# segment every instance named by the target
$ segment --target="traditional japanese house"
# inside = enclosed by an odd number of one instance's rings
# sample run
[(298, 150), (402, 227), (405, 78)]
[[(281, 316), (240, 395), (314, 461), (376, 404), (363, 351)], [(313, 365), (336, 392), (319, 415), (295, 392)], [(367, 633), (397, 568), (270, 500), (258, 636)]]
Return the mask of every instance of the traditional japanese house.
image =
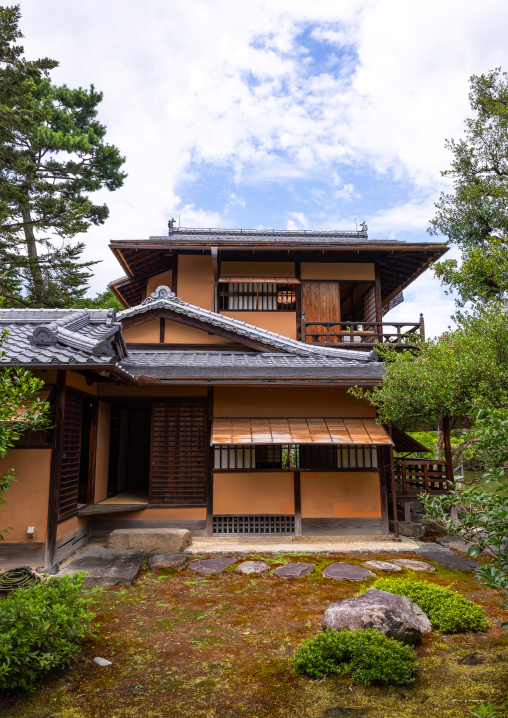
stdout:
[[(9, 331), (0, 365), (23, 365), (44, 379), (53, 412), (53, 430), (25, 435), (3, 460), (0, 468), (13, 467), (18, 479), (6, 493), (7, 504), (0, 507), (0, 527), (13, 527), (0, 546), (0, 565), (54, 565), (93, 536), (104, 536), (117, 527), (187, 527), (196, 535), (275, 534), (295, 535), (388, 534), (388, 498), (393, 447), (409, 452), (423, 448), (402, 432), (376, 424), (373, 406), (348, 394), (351, 385), (373, 386), (382, 380), (383, 366), (373, 348), (376, 342), (389, 342), (402, 349), (425, 331), (422, 316), (408, 324), (384, 322), (384, 314), (403, 299), (402, 291), (447, 249), (444, 245), (368, 239), (366, 227), (354, 232), (314, 232), (175, 229), (170, 222), (169, 235), (141, 240), (114, 240), (110, 246), (126, 275), (110, 284), (125, 310), (9, 309), (0, 311), (0, 327)], [(399, 471), (402, 492), (409, 495), (411, 487), (443, 486), (445, 465), (434, 462)]]

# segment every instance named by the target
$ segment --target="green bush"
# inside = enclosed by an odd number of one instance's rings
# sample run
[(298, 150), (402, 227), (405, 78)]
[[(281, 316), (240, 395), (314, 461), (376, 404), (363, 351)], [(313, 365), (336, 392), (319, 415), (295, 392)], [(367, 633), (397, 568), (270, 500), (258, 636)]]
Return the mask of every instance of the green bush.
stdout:
[(321, 678), (327, 675), (350, 675), (352, 681), (369, 685), (374, 681), (392, 684), (408, 684), (414, 682), (417, 668), (417, 659), (414, 649), (372, 629), (362, 631), (334, 630), (327, 630), (302, 644), (294, 654), (293, 663), (294, 671), (316, 678)]
[(79, 652), (79, 642), (88, 632), (93, 614), (87, 610), (87, 600), (82, 596), (81, 589), (83, 575), (53, 579), (15, 590), (4, 599), (0, 599), (0, 691), (18, 688), (33, 689), (38, 680), (52, 669), (68, 665)]
[(424, 581), (396, 578), (383, 578), (374, 582), (373, 587), (378, 589), (409, 598), (420, 607), (428, 617), (435, 628), (445, 633), (455, 633), (467, 631), (477, 632), (486, 630), (488, 626), (484, 611), (481, 607), (466, 599), (458, 593), (446, 588)]

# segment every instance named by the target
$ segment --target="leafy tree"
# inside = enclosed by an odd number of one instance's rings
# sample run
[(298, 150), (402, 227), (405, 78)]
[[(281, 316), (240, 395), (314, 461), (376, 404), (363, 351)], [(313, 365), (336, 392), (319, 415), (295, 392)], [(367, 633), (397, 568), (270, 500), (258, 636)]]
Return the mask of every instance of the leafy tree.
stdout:
[(442, 193), (436, 206), (437, 212), (429, 229), (430, 235), (447, 235), (449, 244), (457, 246), (462, 254), (462, 263), (452, 260), (445, 260), (435, 266), (436, 275), (456, 294), (459, 306), (469, 301), (485, 302), (506, 296), (508, 291), (508, 86), (507, 75), (498, 68), (486, 74), (471, 77), (469, 100), (475, 116), (465, 120), (465, 137), (458, 141), (448, 140), (445, 145), (453, 154), (452, 167), (441, 174), (453, 179), (453, 193)]
[(8, 271), (0, 289), (11, 305), (40, 306), (67, 306), (84, 295), (93, 262), (81, 261), (84, 243), (68, 244), (68, 240), (85, 231), (93, 224), (101, 225), (109, 215), (107, 205), (95, 205), (88, 194), (105, 187), (112, 192), (121, 187), (126, 175), (120, 170), (124, 160), (117, 148), (105, 142), (106, 128), (97, 119), (97, 108), (103, 96), (91, 85), (89, 89), (53, 85), (47, 73), (58, 64), (50, 60), (28, 62), (22, 56), (22, 48), (13, 44), (22, 36), (17, 26), (20, 16), (19, 5), (11, 8), (0, 7), (0, 86), (8, 87), (0, 96), (0, 257)]
[[(8, 451), (21, 436), (24, 432), (46, 428), (48, 424), (48, 418), (49, 404), (37, 397), (37, 393), (43, 388), (44, 384), (42, 380), (35, 377), (28, 370), (18, 367), (0, 368), (0, 458), (4, 459)], [(5, 504), (4, 493), (15, 479), (13, 470), (11, 469), (0, 475), (0, 505)], [(4, 329), (0, 334), (0, 343), (5, 340), (7, 333)], [(10, 529), (0, 530), (0, 541), (3, 540), (3, 534)], [(0, 347), (0, 358), (5, 354)]]
[(432, 340), (423, 343), (417, 353), (408, 351), (397, 353), (393, 348), (381, 346), (378, 350), (387, 361), (383, 382), (373, 389), (353, 388), (349, 390), (356, 397), (366, 399), (377, 408), (378, 417), (383, 422), (391, 421), (406, 426), (418, 418), (424, 417), (434, 421), (441, 415), (449, 415), (454, 426), (460, 424), (461, 420), (472, 415), (475, 408), (508, 406), (508, 328), (504, 308), (495, 302), (468, 314), (456, 314), (457, 329)]
[[(508, 409), (486, 409), (477, 412), (474, 430), (480, 449), (487, 453), (492, 465), (482, 476), (482, 485), (468, 485), (462, 481), (456, 484), (451, 494), (432, 497), (426, 494), (422, 498), (427, 516), (435, 521), (449, 532), (463, 538), (470, 546), (468, 553), (473, 559), (483, 552), (490, 557), (489, 563), (480, 565), (475, 575), (478, 581), (501, 593), (503, 598), (502, 607), (508, 609), (508, 449), (506, 442), (508, 431)], [(453, 519), (450, 515), (451, 507), (457, 507), (457, 518)], [(508, 620), (502, 624), (504, 628), (508, 628)]]
[(97, 295), (93, 298), (84, 298), (76, 300), (72, 303), (72, 307), (81, 309), (84, 308), (113, 308), (120, 312), (125, 308), (110, 290), (106, 289), (104, 292), (95, 294)]

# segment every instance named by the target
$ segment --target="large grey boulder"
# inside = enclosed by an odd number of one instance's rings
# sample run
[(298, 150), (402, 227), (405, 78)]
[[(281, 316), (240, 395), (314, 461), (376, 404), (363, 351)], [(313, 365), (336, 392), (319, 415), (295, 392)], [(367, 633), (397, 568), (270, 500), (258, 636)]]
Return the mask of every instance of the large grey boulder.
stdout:
[(422, 634), (429, 633), (432, 628), (430, 621), (424, 612), (410, 599), (377, 589), (371, 588), (363, 594), (331, 605), (325, 611), (322, 622), (323, 629), (343, 630), (374, 629), (388, 636), (408, 644), (416, 644), (420, 642)]
[(159, 528), (155, 529), (139, 528), (141, 529), (117, 529), (112, 531), (109, 535), (106, 545), (107, 548), (137, 549), (142, 550), (146, 553), (163, 553), (174, 554), (180, 552), (192, 543), (192, 536), (190, 531), (186, 529)]

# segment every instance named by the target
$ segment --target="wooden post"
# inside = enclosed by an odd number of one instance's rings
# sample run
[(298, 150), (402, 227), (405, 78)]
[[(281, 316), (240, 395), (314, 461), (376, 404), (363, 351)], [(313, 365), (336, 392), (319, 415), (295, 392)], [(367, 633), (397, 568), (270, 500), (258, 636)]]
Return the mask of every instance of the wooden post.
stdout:
[(207, 418), (207, 444), (208, 448), (207, 455), (207, 499), (206, 522), (206, 536), (212, 536), (213, 532), (213, 481), (214, 473), (213, 473), (215, 461), (214, 447), (211, 444), (213, 416), (214, 414), (214, 394), (213, 387), (208, 387)]
[(53, 433), (51, 459), (46, 538), (44, 568), (51, 568), (54, 564), (56, 550), (57, 528), (58, 520), (62, 456), (64, 424), (66, 370), (57, 370), (57, 377), (55, 407), (55, 427)]
[(98, 427), (98, 401), (93, 401), (92, 406), (90, 432), (89, 443), (88, 466), (88, 479), (87, 500), (87, 504), (93, 504), (95, 501), (95, 484), (96, 462)]
[(300, 474), (300, 471), (294, 471), (293, 475), (294, 477), (294, 497), (295, 519), (295, 536), (302, 536), (301, 502)]
[[(392, 496), (393, 517), (394, 527), (395, 541), (400, 541), (399, 532), (398, 517), (397, 500), (396, 493), (395, 472), (393, 450), (393, 445), (390, 445), (389, 450), (390, 472), (390, 476)], [(390, 421), (388, 425), (388, 432), (391, 439), (392, 435), (392, 425)]]
[[(382, 323), (382, 293), (381, 280), (379, 272), (376, 267), (375, 276), (375, 319), (376, 323)], [(376, 335), (379, 343), (383, 343), (383, 331), (382, 324), (376, 324)]]
[(443, 429), (445, 450), (446, 468), (446, 477), (448, 484), (448, 490), (451, 483), (453, 483), (454, 477), (451, 445), (450, 424), (449, 416), (443, 416)]
[(376, 449), (378, 457), (378, 466), (380, 485), (381, 516), (382, 518), (382, 533), (386, 535), (389, 534), (389, 526), (388, 505), (386, 479), (386, 467), (383, 447), (377, 447)]
[(424, 317), (422, 313), (420, 315), (420, 330), (421, 342), (425, 341), (425, 326)]
[(306, 328), (305, 317), (305, 313), (301, 313), (301, 342), (306, 343)]

